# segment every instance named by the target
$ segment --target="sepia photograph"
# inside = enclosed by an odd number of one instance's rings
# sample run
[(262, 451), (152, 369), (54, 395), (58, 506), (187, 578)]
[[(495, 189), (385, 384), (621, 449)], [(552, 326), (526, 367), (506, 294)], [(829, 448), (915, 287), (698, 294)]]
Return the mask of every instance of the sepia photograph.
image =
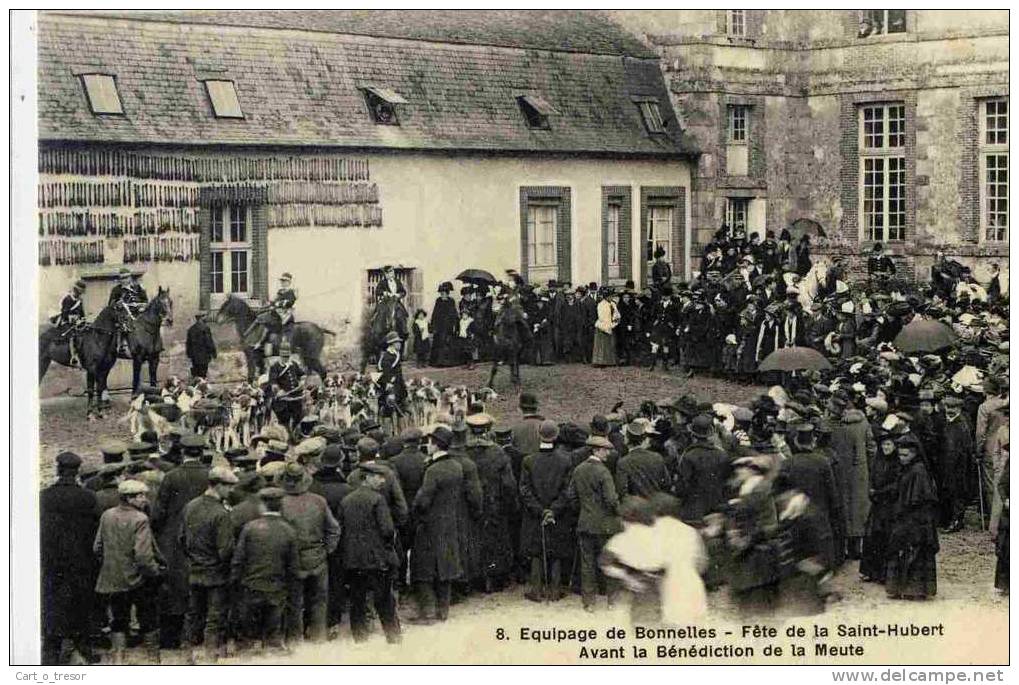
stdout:
[[(12, 664), (46, 667), (312, 665), (470, 665), (929, 666), (985, 667), (968, 679), (999, 682), (1009, 661), (1009, 9), (643, 9), (46, 10), (13, 12), (11, 35), (12, 195), (12, 304), (23, 327), (13, 331), (11, 490), (12, 565)], [(886, 680), (917, 679), (885, 668)]]

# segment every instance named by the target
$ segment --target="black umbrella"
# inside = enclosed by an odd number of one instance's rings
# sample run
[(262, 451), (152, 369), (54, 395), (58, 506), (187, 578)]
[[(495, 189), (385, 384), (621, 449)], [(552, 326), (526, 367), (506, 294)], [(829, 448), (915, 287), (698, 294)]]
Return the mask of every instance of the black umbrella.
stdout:
[(777, 350), (768, 355), (761, 363), (758, 370), (762, 372), (771, 371), (782, 371), (821, 370), (830, 369), (831, 365), (826, 358), (813, 348), (794, 346)]
[(818, 222), (805, 218), (800, 218), (792, 223), (790, 233), (794, 240), (798, 240), (803, 235), (812, 235), (816, 237), (827, 237), (823, 228)]
[(940, 321), (921, 319), (915, 319), (902, 329), (892, 342), (899, 351), (907, 353), (922, 352), (934, 352), (952, 345), (958, 340), (958, 336), (952, 328)]
[(466, 269), (456, 276), (456, 280), (467, 283), (486, 284), (495, 284), (499, 282), (492, 274), (484, 270), (478, 269)]

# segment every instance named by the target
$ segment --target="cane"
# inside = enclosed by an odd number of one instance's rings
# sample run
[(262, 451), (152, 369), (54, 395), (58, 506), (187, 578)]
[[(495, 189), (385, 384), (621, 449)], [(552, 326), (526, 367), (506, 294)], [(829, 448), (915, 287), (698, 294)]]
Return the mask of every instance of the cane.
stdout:
[(542, 594), (548, 604), (551, 601), (548, 589), (548, 560), (546, 534), (546, 521), (543, 517), (540, 527), (541, 531), (542, 553)]
[(976, 461), (978, 484), (978, 499), (980, 515), (980, 524), (981, 530), (986, 530), (985, 525), (985, 509), (983, 497), (983, 479), (984, 469), (982, 461), (978, 457)]

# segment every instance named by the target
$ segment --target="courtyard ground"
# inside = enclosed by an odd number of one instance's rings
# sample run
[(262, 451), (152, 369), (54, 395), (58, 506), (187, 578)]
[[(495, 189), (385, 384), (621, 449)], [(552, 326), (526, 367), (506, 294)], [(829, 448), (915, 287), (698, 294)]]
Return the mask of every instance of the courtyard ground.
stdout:
[[(806, 645), (808, 654), (799, 663), (1000, 663), (1007, 660), (1008, 601), (993, 590), (994, 549), (987, 533), (976, 529), (975, 515), (962, 533), (942, 536), (938, 565), (938, 596), (921, 603), (888, 600), (882, 587), (858, 581), (855, 561), (847, 564), (833, 581), (841, 600), (831, 604), (823, 617), (792, 621), (807, 628), (807, 640), (770, 640), (785, 647), (786, 657), (791, 643)], [(453, 608), (449, 622), (439, 627), (404, 625), (404, 643), (389, 649), (378, 631), (367, 643), (355, 645), (344, 630), (345, 639), (302, 647), (285, 659), (245, 654), (230, 661), (237, 663), (581, 663), (579, 642), (537, 644), (519, 640), (520, 627), (597, 628), (600, 637), (587, 647), (626, 646), (627, 656), (607, 663), (637, 663), (630, 652), (632, 644), (647, 647), (653, 660), (657, 644), (688, 646), (701, 640), (613, 641), (604, 639), (607, 626), (628, 626), (626, 615), (617, 611), (586, 614), (575, 595), (553, 605), (538, 605), (525, 600), (521, 588), (476, 598)], [(763, 390), (711, 378), (686, 378), (634, 368), (595, 369), (587, 365), (523, 367), (523, 387), (540, 397), (542, 413), (551, 419), (586, 423), (594, 413), (606, 413), (619, 401), (633, 411), (643, 399), (664, 399), (687, 391), (703, 401), (745, 402)], [(52, 460), (59, 451), (70, 448), (92, 463), (100, 460), (96, 446), (103, 435), (123, 436), (127, 395), (114, 393), (113, 407), (104, 418), (90, 423), (85, 418), (85, 402), (74, 385), (84, 380), (62, 368), (44, 381), (40, 423), (40, 484), (52, 480)], [(811, 623), (830, 627), (834, 636), (836, 624), (883, 624), (890, 623), (945, 624), (945, 637), (908, 639), (832, 639), (834, 645), (864, 644), (864, 655), (833, 660), (816, 658)], [(786, 658), (763, 657), (764, 641), (738, 639), (741, 621), (723, 590), (710, 596), (710, 623), (735, 632), (734, 637), (721, 638), (713, 644), (757, 645), (753, 660), (727, 659), (720, 663), (782, 663)], [(406, 376), (427, 376), (441, 383), (479, 387), (487, 381), (488, 366), (469, 369), (406, 369)], [(497, 419), (516, 420), (517, 393), (502, 370), (494, 388), (499, 395), (487, 408)], [(210, 376), (238, 380), (244, 375), (237, 356), (227, 353), (214, 365)], [(161, 376), (185, 373), (184, 360), (172, 355), (164, 364)], [(350, 359), (333, 358), (330, 363), (342, 370)], [(510, 639), (497, 640), (495, 630), (505, 628)], [(400, 612), (409, 617), (412, 603), (404, 601)], [(779, 639), (790, 624), (778, 622)], [(180, 661), (181, 654), (168, 654), (166, 662)], [(666, 663), (692, 663), (665, 658)]]

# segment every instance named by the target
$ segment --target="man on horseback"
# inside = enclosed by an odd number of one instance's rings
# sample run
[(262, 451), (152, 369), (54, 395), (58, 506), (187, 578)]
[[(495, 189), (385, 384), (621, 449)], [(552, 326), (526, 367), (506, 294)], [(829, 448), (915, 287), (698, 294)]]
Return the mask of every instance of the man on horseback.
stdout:
[(128, 342), (132, 322), (148, 303), (148, 295), (142, 286), (128, 268), (122, 266), (119, 272), (119, 283), (112, 289), (108, 304), (115, 309), (118, 328), (118, 345), (119, 355), (129, 359), (131, 355)]
[(280, 286), (275, 297), (254, 322), (261, 324), (263, 328), (262, 337), (252, 346), (257, 348), (263, 346), (271, 334), (281, 340), (288, 339), (294, 318), (293, 311), (297, 298), (296, 290), (292, 286), (293, 277), (288, 271), (280, 276)]
[(79, 279), (75, 283), (70, 292), (63, 297), (59, 314), (50, 319), (56, 328), (55, 340), (60, 341), (67, 339), (69, 345), (70, 355), (70, 366), (75, 367), (80, 367), (80, 361), (75, 340), (75, 336), (79, 329), (85, 325), (85, 316), (84, 305), (82, 297), (86, 287), (85, 281)]
[(386, 348), (380, 355), (377, 365), (380, 376), (377, 383), (379, 388), (379, 415), (387, 418), (402, 413), (402, 406), (407, 395), (407, 390), (402, 371), (402, 365), (401, 338), (396, 331), (390, 331), (382, 341)]
[(382, 277), (376, 286), (373, 294), (376, 310), (382, 310), (387, 307), (392, 307), (392, 316), (385, 319), (392, 324), (391, 328), (397, 331), (402, 339), (408, 336), (407, 323), (409, 317), (404, 302), (406, 291), (404, 284), (396, 277), (394, 267), (386, 264), (382, 269)]

